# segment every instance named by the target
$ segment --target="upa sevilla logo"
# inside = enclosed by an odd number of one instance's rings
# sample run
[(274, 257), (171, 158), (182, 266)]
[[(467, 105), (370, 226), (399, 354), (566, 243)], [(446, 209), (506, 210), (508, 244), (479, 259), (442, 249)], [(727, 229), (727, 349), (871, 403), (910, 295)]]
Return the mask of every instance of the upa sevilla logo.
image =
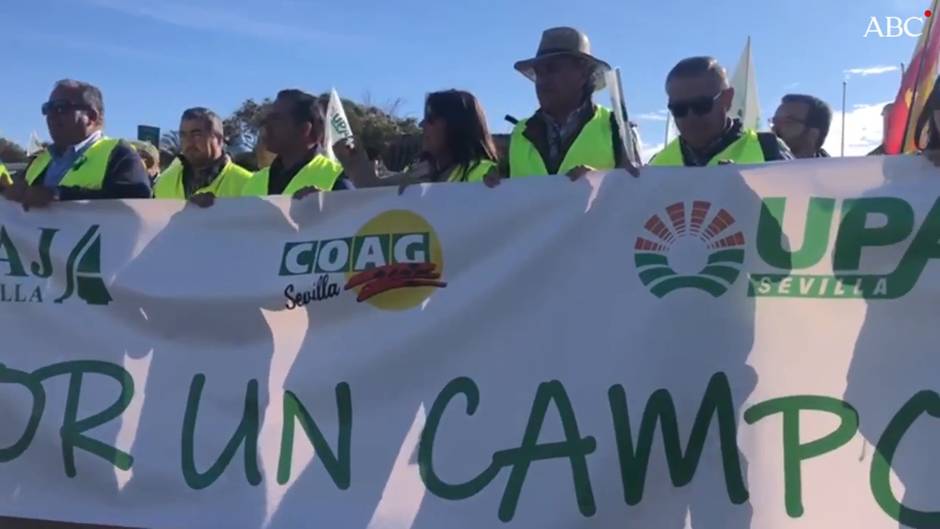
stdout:
[(724, 208), (712, 214), (712, 204), (704, 201), (694, 201), (688, 215), (686, 203), (677, 203), (665, 208), (665, 221), (657, 213), (650, 217), (644, 225), (645, 234), (636, 238), (634, 258), (640, 280), (659, 299), (679, 289), (698, 289), (717, 297), (724, 295), (739, 276), (745, 253), (745, 239), (743, 233), (736, 228), (734, 217)]
[(305, 278), (304, 282), (293, 281), (285, 287), (286, 308), (291, 310), (313, 303), (340, 296), (345, 292), (355, 293), (357, 302), (364, 302), (382, 310), (407, 310), (423, 304), (436, 290), (448, 286), (442, 279), (444, 263), (440, 241), (433, 227), (421, 216), (407, 210), (391, 210), (383, 213), (370, 220), (352, 236), (329, 239), (286, 243), (283, 251), (279, 276)]

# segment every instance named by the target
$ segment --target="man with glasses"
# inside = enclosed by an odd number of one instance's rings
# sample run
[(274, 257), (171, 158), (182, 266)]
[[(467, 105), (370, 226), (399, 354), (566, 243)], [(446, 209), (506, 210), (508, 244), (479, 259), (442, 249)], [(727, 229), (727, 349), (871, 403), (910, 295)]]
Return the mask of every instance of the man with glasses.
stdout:
[(98, 88), (86, 83), (72, 80), (65, 80), (57, 82), (48, 100), (42, 107), (52, 141), (52, 145), (36, 157), (27, 168), (24, 177), (5, 188), (4, 194), (7, 199), (21, 203), (26, 210), (32, 207), (45, 207), (55, 200), (116, 199), (149, 198), (151, 194), (149, 177), (136, 151), (127, 143), (103, 136), (104, 110), (102, 94)]
[(694, 57), (680, 61), (667, 75), (666, 88), (669, 99), (668, 107), (675, 120), (680, 136), (652, 159), (649, 165), (660, 166), (683, 166), (698, 167), (728, 163), (746, 164), (789, 159), (793, 158), (786, 145), (773, 134), (744, 129), (740, 121), (731, 118), (729, 114), (735, 90), (730, 87), (725, 69), (713, 57)]
[(187, 199), (196, 204), (205, 207), (211, 205), (217, 197), (236, 197), (241, 196), (243, 188), (251, 177), (251, 172), (235, 164), (224, 151), (223, 122), (217, 114), (207, 108), (198, 107), (188, 109), (182, 114), (180, 128), (181, 154), (159, 177), (154, 188), (155, 198)]
[(785, 142), (796, 158), (827, 158), (831, 156), (822, 148), (829, 133), (832, 118), (832, 112), (828, 104), (814, 96), (798, 94), (789, 94), (784, 97), (771, 122), (773, 132)]
[(323, 110), (315, 96), (299, 90), (284, 90), (279, 92), (264, 122), (265, 147), (277, 156), (270, 166), (254, 174), (242, 190), (243, 196), (258, 196), (287, 195), (300, 198), (315, 192), (346, 189), (348, 185), (341, 165), (329, 159), (321, 153), (325, 132), (325, 120)]

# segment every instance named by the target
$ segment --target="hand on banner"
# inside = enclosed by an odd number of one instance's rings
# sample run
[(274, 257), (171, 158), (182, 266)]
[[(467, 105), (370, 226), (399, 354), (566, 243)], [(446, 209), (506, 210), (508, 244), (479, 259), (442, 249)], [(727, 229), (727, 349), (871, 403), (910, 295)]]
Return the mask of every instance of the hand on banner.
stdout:
[(319, 193), (319, 189), (313, 186), (309, 186), (300, 189), (294, 193), (292, 198), (296, 200), (302, 200), (307, 197), (315, 194)]
[(21, 201), (24, 211), (27, 211), (31, 208), (44, 208), (56, 200), (56, 196), (53, 190), (44, 186), (29, 186), (25, 191)]
[(406, 189), (413, 185), (422, 183), (423, 181), (418, 178), (404, 178), (399, 182), (398, 189), (398, 194), (401, 195), (405, 192)]
[(498, 169), (494, 168), (484, 176), (483, 181), (487, 188), (496, 188), (500, 184), (502, 179), (500, 175)]
[(216, 196), (212, 193), (198, 193), (190, 197), (189, 202), (201, 208), (208, 208), (214, 205), (215, 200)]
[(28, 189), (28, 184), (23, 179), (16, 179), (11, 186), (5, 187), (3, 190), (3, 194), (6, 199), (15, 202), (22, 203), (27, 189)]
[(566, 175), (572, 182), (576, 181), (580, 179), (590, 172), (596, 171), (596, 169), (590, 166), (586, 165), (578, 165), (570, 170)]
[(923, 153), (926, 158), (934, 165), (940, 167), (940, 150), (925, 150)]
[(617, 168), (626, 170), (629, 174), (636, 178), (640, 176), (640, 167), (635, 165), (629, 160), (625, 158), (621, 166)]

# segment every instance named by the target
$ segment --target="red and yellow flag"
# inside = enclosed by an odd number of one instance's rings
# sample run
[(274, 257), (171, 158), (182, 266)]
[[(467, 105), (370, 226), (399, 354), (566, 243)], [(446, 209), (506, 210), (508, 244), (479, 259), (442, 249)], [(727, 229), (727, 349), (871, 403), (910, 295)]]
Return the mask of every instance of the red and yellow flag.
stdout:
[(889, 118), (885, 144), (885, 154), (916, 153), (917, 147), (915, 139), (917, 121), (929, 96), (934, 88), (940, 62), (940, 27), (935, 28), (936, 21), (940, 16), (940, 0), (934, 0), (931, 10), (934, 15), (926, 19), (923, 31), (916, 46), (909, 66), (904, 75), (902, 83)]

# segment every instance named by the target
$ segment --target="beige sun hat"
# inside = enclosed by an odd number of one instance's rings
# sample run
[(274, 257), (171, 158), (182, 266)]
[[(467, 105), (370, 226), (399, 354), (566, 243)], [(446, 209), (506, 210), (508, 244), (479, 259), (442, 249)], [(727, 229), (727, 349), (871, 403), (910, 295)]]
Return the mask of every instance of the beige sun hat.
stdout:
[(531, 80), (535, 81), (534, 65), (540, 60), (560, 56), (575, 56), (585, 59), (594, 66), (594, 84), (596, 91), (606, 87), (605, 73), (611, 69), (610, 65), (606, 62), (597, 58), (591, 54), (590, 42), (586, 34), (574, 28), (568, 27), (558, 27), (544, 30), (535, 57), (514, 63), (515, 69)]

